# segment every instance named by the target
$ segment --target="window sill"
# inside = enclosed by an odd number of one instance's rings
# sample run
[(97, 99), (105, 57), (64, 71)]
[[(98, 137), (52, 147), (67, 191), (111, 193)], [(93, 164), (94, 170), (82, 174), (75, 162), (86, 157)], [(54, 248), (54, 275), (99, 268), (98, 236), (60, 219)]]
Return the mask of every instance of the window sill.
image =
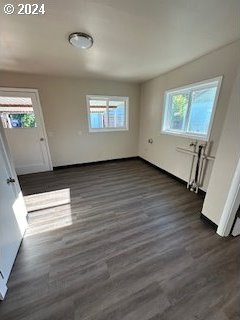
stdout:
[(129, 129), (127, 128), (117, 128), (113, 129), (115, 128), (103, 129), (90, 129), (89, 127), (89, 133), (99, 133), (114, 132), (120, 132), (129, 131)]
[(161, 134), (170, 135), (171, 135), (184, 138), (193, 139), (201, 141), (209, 141), (209, 136), (201, 135), (197, 135), (184, 133), (171, 131), (165, 131), (167, 130), (163, 131), (162, 129)]

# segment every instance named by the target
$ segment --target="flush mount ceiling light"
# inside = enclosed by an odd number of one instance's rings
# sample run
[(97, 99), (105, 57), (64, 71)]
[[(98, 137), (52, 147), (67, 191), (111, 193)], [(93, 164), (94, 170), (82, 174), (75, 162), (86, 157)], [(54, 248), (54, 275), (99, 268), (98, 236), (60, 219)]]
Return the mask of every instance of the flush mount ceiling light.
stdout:
[(88, 49), (92, 47), (93, 43), (93, 38), (89, 35), (85, 33), (77, 32), (73, 33), (72, 32), (69, 36), (69, 40), (70, 44), (74, 46), (75, 47), (83, 49)]

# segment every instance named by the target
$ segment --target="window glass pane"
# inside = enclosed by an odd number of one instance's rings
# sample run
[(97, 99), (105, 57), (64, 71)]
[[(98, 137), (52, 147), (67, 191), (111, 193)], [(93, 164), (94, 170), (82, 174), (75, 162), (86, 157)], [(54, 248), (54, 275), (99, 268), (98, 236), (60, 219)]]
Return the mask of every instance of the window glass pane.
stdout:
[(171, 94), (169, 97), (168, 114), (167, 118), (168, 120), (167, 129), (179, 131), (183, 131), (184, 129), (185, 120), (186, 116), (189, 99), (189, 93), (187, 92), (188, 93), (183, 93)]
[(215, 98), (217, 90), (217, 87), (211, 87), (213, 88), (209, 88), (198, 90), (193, 91), (192, 95), (192, 99), (189, 119), (188, 132), (193, 133), (195, 133), (207, 135), (213, 109), (214, 105)]
[(208, 138), (212, 116), (213, 116), (213, 111), (217, 96), (217, 92), (219, 92), (222, 79), (221, 77), (218, 78), (198, 83), (185, 87), (171, 90), (166, 92), (164, 120), (162, 128), (163, 132), (187, 136), (202, 139)]
[(92, 129), (103, 129), (108, 127), (107, 108), (107, 101), (105, 100), (90, 100), (90, 125)]
[(32, 104), (31, 98), (13, 97), (0, 97), (0, 117), (4, 128), (11, 128), (9, 129), (18, 128), (34, 128), (38, 125), (36, 125), (36, 120)]
[(122, 130), (127, 129), (127, 98), (123, 97), (116, 97), (118, 98), (103, 96), (88, 96), (89, 114), (89, 125), (90, 129), (94, 129), (97, 131), (103, 129), (109, 129), (109, 131), (117, 129)]
[(126, 127), (125, 120), (125, 102), (123, 101), (110, 101), (109, 104), (109, 127), (114, 128), (122, 128)]

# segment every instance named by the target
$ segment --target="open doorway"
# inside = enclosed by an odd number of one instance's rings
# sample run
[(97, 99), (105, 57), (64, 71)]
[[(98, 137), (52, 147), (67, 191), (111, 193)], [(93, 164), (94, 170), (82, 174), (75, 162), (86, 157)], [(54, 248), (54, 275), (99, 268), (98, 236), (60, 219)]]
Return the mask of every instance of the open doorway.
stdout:
[(52, 165), (44, 122), (39, 98), (37, 89), (20, 89), (0, 88), (0, 116), (10, 150), (16, 171), (18, 175), (52, 170)]

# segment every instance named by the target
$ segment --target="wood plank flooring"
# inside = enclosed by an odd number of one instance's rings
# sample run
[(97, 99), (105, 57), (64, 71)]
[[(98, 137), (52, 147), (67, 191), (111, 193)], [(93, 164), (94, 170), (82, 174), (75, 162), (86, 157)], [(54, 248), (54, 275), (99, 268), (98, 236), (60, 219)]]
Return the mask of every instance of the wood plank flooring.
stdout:
[(240, 238), (223, 239), (217, 236), (214, 231), (199, 219), (203, 200), (201, 196), (188, 192), (185, 186), (174, 180), (140, 160), (124, 161), (93, 165), (50, 172), (23, 176), (20, 179), (29, 212), (29, 226), (24, 239), (9, 282), (9, 290), (6, 300), (0, 303), (0, 320), (7, 320), (160, 320), (240, 320)]

